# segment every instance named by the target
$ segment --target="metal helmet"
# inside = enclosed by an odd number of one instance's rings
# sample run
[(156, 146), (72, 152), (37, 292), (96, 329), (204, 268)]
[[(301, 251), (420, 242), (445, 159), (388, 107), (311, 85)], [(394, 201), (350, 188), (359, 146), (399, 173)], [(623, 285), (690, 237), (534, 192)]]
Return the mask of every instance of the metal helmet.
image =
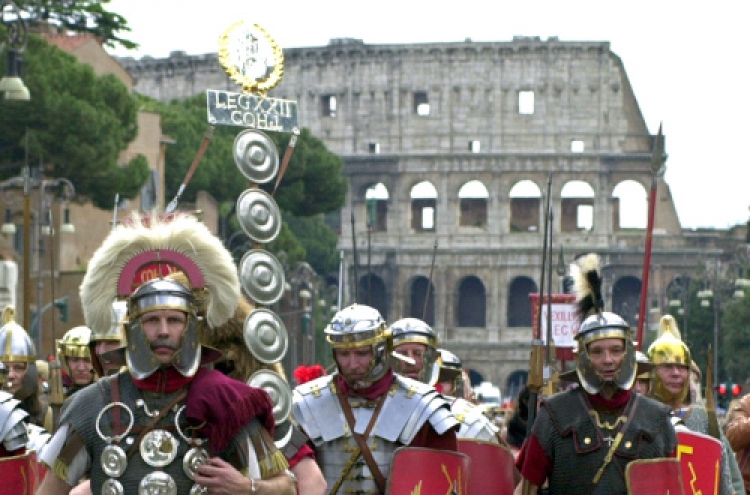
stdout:
[(92, 365), (99, 376), (104, 376), (104, 368), (96, 352), (96, 347), (99, 342), (112, 342), (121, 343), (123, 336), (123, 327), (125, 318), (127, 311), (127, 302), (123, 300), (119, 300), (112, 303), (111, 312), (112, 319), (109, 327), (96, 329), (92, 328), (88, 346)]
[[(438, 356), (437, 347), (439, 343), (436, 335), (432, 328), (425, 322), (416, 318), (403, 318), (391, 324), (389, 329), (393, 339), (393, 346), (396, 353), (398, 346), (405, 344), (421, 344), (425, 346), (425, 350), (422, 360), (422, 368), (418, 375), (418, 380), (433, 386), (437, 382), (438, 374), (438, 370), (436, 362)], [(403, 374), (404, 364), (397, 358), (393, 363), (394, 370)]]
[(70, 373), (66, 358), (72, 357), (75, 358), (84, 358), (91, 359), (91, 353), (89, 347), (89, 343), (91, 334), (91, 330), (85, 326), (77, 326), (67, 331), (61, 339), (57, 342), (58, 360), (66, 371)]
[(596, 372), (588, 354), (589, 344), (598, 340), (618, 338), (622, 339), (625, 345), (625, 355), (619, 370), (613, 381), (620, 389), (629, 390), (635, 381), (637, 368), (636, 357), (636, 351), (633, 340), (632, 332), (626, 321), (617, 314), (602, 311), (587, 317), (583, 322), (576, 337), (578, 345), (576, 372), (580, 383), (589, 394), (597, 394), (607, 382)]
[(645, 354), (640, 351), (636, 350), (637, 374), (636, 379), (641, 380), (650, 380), (651, 376), (650, 372), (653, 368), (653, 365)]
[(37, 356), (34, 344), (25, 329), (14, 321), (15, 311), (13, 307), (7, 307), (4, 311), (2, 316), (3, 320), (3, 325), (0, 329), (0, 361), (6, 364), (17, 362), (26, 363), (27, 367), (21, 387), (14, 395), (18, 398), (22, 400), (31, 395), (36, 393), (38, 388), (38, 375), (36, 367), (36, 362)]
[(392, 339), (384, 320), (377, 310), (369, 306), (358, 304), (353, 304), (336, 313), (324, 331), (328, 342), (332, 348), (334, 360), (340, 372), (340, 366), (336, 358), (335, 349), (350, 349), (369, 345), (373, 351), (373, 358), (368, 369), (367, 377), (356, 383), (348, 383), (354, 388), (365, 388), (383, 377), (390, 367), (390, 361), (392, 349)]
[[(647, 353), (650, 360), (655, 366), (664, 365), (679, 365), (689, 369), (692, 361), (690, 350), (683, 341), (675, 319), (670, 314), (661, 318), (659, 326), (659, 336), (649, 347)], [(681, 390), (676, 394), (668, 391), (657, 373), (653, 373), (650, 394), (656, 399), (665, 403), (671, 403), (676, 402), (683, 403), (688, 399), (690, 385), (689, 374)]]
[(133, 376), (138, 379), (143, 379), (149, 376), (162, 365), (152, 351), (150, 343), (143, 329), (141, 319), (143, 315), (152, 311), (170, 309), (184, 312), (187, 316), (186, 328), (182, 336), (179, 348), (175, 354), (172, 365), (184, 376), (193, 376), (200, 366), (201, 348), (199, 340), (198, 319), (196, 313), (196, 302), (192, 291), (179, 282), (171, 279), (157, 278), (144, 283), (133, 292), (128, 301), (127, 324), (124, 338), (126, 346), (125, 356), (127, 364)]
[(465, 385), (464, 380), (463, 368), (461, 360), (453, 353), (445, 349), (438, 349), (439, 355), (437, 362), (439, 368), (439, 372), (437, 382), (451, 382), (453, 385), (453, 396), (458, 397), (463, 397)]

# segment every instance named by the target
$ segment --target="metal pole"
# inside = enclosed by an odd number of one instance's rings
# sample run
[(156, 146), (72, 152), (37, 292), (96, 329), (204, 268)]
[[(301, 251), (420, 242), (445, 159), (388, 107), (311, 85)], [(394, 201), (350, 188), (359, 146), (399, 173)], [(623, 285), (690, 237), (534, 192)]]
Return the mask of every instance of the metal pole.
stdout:
[(720, 354), (719, 349), (719, 295), (718, 278), (719, 260), (718, 257), (715, 261), (713, 296), (714, 329), (714, 347), (715, 358), (713, 361), (713, 376), (714, 380), (719, 380), (718, 369), (718, 363)]
[[(24, 292), (23, 323), (26, 328), (30, 330), (31, 320), (30, 312), (31, 296), (31, 220), (31, 202), (30, 193), (31, 183), (30, 170), (27, 164), (24, 168), (24, 199), (23, 222), (23, 242), (24, 256), (23, 261), (24, 269), (23, 288)], [(37, 339), (37, 353), (40, 353), (38, 337)]]

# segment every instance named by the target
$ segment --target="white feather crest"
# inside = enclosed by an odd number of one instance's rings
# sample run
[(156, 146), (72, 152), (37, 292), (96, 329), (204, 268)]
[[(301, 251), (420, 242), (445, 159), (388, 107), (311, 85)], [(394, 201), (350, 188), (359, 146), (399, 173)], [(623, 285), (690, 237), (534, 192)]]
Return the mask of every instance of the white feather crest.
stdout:
[(218, 327), (232, 316), (241, 294), (236, 267), (232, 258), (219, 239), (211, 233), (205, 225), (193, 216), (182, 214), (166, 220), (157, 219), (157, 213), (145, 218), (135, 212), (125, 223), (116, 227), (97, 250), (91, 259), (80, 287), (80, 296), (87, 325), (93, 329), (105, 329), (110, 327), (112, 303), (116, 300), (118, 279), (126, 263), (139, 253), (159, 249), (169, 249), (180, 253), (193, 260), (203, 275), (208, 294), (206, 316), (210, 328)]
[(570, 267), (572, 277), (574, 281), (574, 291), (579, 301), (592, 294), (592, 289), (587, 278), (586, 273), (593, 271), (599, 271), (600, 267), (600, 259), (597, 253), (589, 253), (577, 259)]

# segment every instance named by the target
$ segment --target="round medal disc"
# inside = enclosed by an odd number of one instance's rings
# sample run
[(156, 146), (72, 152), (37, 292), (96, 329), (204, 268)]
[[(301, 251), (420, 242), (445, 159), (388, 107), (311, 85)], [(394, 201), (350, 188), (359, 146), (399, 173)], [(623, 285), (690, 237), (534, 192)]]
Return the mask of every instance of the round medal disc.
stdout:
[(205, 449), (193, 447), (187, 453), (183, 459), (183, 470), (189, 479), (194, 480), (196, 470), (198, 466), (206, 463), (208, 459), (208, 454)]
[(155, 494), (162, 495), (177, 495), (177, 488), (174, 479), (166, 473), (162, 471), (155, 471), (145, 476), (139, 483), (138, 495), (151, 495)]
[(113, 478), (118, 478), (124, 473), (127, 467), (127, 457), (123, 449), (117, 445), (110, 445), (112, 444), (106, 446), (102, 452), (100, 459), (102, 469), (105, 474)]
[(177, 455), (179, 441), (168, 431), (160, 429), (149, 431), (143, 439), (140, 445), (140, 451), (142, 459), (149, 465), (155, 467), (164, 467), (171, 463)]
[(104, 495), (124, 495), (124, 489), (122, 485), (118, 480), (112, 479), (108, 479), (103, 482), (101, 494)]

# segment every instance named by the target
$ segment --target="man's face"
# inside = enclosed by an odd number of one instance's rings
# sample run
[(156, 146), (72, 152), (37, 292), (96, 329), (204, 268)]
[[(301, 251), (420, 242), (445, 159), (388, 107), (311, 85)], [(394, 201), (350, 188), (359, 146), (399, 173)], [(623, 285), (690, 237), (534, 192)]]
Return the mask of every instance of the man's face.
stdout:
[(650, 386), (650, 380), (648, 379), (637, 378), (633, 386), (633, 389), (640, 394), (645, 395), (648, 393)]
[(362, 346), (358, 347), (345, 349), (334, 349), (334, 357), (338, 365), (339, 371), (346, 382), (355, 386), (358, 384), (365, 386), (370, 384), (365, 382), (368, 377), (371, 365), (374, 358), (373, 350), (371, 346)]
[(605, 382), (613, 382), (622, 364), (626, 350), (624, 340), (616, 338), (608, 338), (595, 341), (588, 345), (588, 354), (593, 367), (596, 373), (600, 375)]
[(157, 358), (161, 364), (171, 364), (175, 354), (181, 345), (181, 340), (186, 328), (187, 317), (186, 313), (178, 310), (165, 309), (147, 312), (142, 315), (141, 320), (143, 330), (150, 344), (152, 352)]
[(15, 394), (22, 386), (24, 377), (28, 368), (28, 364), (21, 362), (5, 362), (4, 364), (8, 372), (8, 381), (6, 385), (8, 393)]
[(66, 357), (66, 361), (70, 376), (71, 379), (76, 386), (84, 386), (90, 384), (93, 380), (93, 375), (91, 363), (91, 359), (83, 357)]
[(665, 389), (673, 395), (678, 396), (683, 389), (689, 374), (689, 367), (685, 365), (675, 364), (658, 364), (655, 369)]
[(415, 361), (414, 365), (396, 359), (398, 370), (399, 373), (413, 379), (419, 379), (419, 373), (423, 370), (425, 353), (427, 352), (427, 347), (425, 344), (415, 343), (404, 343), (395, 347), (395, 351), (402, 355), (409, 357)]
[(112, 362), (102, 356), (104, 354), (121, 346), (119, 341), (109, 341), (103, 340), (96, 343), (94, 351), (102, 368), (103, 372), (105, 376), (117, 371), (120, 365)]
[(444, 395), (451, 396), (453, 396), (454, 392), (454, 382), (452, 381), (447, 381), (443, 382), (439, 382), (440, 388), (440, 393)]

